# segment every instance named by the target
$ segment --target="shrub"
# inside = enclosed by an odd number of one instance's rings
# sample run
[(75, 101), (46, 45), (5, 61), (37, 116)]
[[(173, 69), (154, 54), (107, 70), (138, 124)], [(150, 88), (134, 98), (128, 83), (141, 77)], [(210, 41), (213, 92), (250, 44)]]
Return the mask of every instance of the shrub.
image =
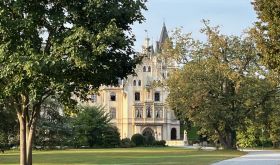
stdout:
[(144, 138), (142, 134), (135, 134), (131, 137), (131, 141), (137, 146), (143, 146), (144, 144), (145, 139)]
[(159, 143), (161, 146), (166, 146), (166, 141), (164, 140), (160, 140)]
[(150, 146), (154, 144), (155, 142), (155, 137), (151, 135), (147, 135), (149, 136), (144, 136), (145, 141), (144, 144)]
[(125, 148), (129, 148), (137, 146), (134, 144), (136, 143), (133, 143), (129, 138), (125, 138), (123, 139), (122, 139), (120, 143), (120, 147)]
[(118, 147), (120, 144), (120, 135), (118, 131), (118, 128), (113, 126), (109, 127), (108, 127), (103, 130), (102, 135), (102, 146), (105, 147)]

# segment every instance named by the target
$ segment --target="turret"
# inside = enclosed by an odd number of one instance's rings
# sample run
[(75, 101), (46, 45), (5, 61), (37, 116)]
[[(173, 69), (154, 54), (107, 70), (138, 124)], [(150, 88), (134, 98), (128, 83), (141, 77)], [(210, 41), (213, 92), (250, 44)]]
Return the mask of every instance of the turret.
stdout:
[(168, 35), (167, 29), (165, 25), (165, 23), (163, 23), (163, 25), (160, 36), (159, 41), (156, 42), (156, 51), (158, 54), (161, 50), (163, 43), (164, 45), (165, 40), (169, 38)]

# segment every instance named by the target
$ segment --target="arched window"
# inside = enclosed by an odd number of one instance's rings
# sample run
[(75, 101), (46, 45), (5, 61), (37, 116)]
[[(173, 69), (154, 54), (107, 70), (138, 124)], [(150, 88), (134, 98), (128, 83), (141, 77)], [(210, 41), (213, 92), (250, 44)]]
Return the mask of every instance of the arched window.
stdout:
[(144, 129), (142, 133), (143, 136), (154, 136), (154, 132), (153, 129), (152, 129), (149, 127), (148, 127)]
[(151, 68), (152, 67), (148, 66), (148, 72), (151, 72)]
[(136, 86), (136, 80), (133, 81), (133, 86)]
[(146, 72), (146, 66), (143, 67), (143, 72)]
[(138, 86), (141, 86), (141, 80), (138, 80)]

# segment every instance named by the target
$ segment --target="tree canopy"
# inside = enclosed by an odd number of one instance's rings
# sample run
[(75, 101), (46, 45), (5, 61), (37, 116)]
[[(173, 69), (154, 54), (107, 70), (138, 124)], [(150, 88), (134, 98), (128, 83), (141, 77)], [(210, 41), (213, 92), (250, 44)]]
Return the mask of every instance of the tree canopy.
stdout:
[[(200, 132), (214, 140), (220, 142), (224, 148), (236, 148), (236, 134), (238, 130), (243, 129), (245, 118), (254, 117), (255, 113), (262, 104), (267, 101), (267, 95), (276, 87), (265, 78), (267, 73), (259, 63), (256, 49), (253, 41), (248, 35), (243, 37), (221, 35), (217, 27), (211, 28), (206, 21), (205, 26), (202, 30), (207, 36), (207, 42), (195, 42), (192, 50), (187, 54), (182, 54), (185, 58), (190, 60), (183, 67), (176, 70), (168, 81), (168, 85), (170, 89), (170, 93), (168, 99), (169, 104), (175, 111), (179, 115), (191, 121), (197, 126), (201, 128)], [(169, 49), (174, 49), (175, 46)]]
[(53, 95), (59, 96), (59, 101), (68, 107), (75, 105), (76, 101), (72, 97), (73, 93), (81, 98), (85, 98), (89, 91), (96, 89), (101, 85), (116, 84), (118, 79), (123, 78), (132, 73), (134, 68), (139, 61), (138, 57), (133, 59), (134, 51), (132, 47), (135, 40), (131, 30), (131, 25), (135, 22), (142, 22), (144, 18), (141, 12), (145, 8), (145, 0), (85, 0), (81, 1), (71, 0), (32, 0), (28, 1), (22, 0), (2, 0), (0, 5), (0, 104), (4, 105), (9, 109), (13, 109), (17, 111), (20, 126), (21, 152), (21, 165), (32, 164), (32, 156), (31, 152), (34, 127), (39, 114), (41, 104), (49, 97)]
[(280, 70), (280, 44), (279, 40), (280, 36), (280, 4), (278, 0), (254, 0), (253, 2), (254, 8), (258, 17), (258, 21), (256, 22), (255, 27), (256, 28), (252, 29), (252, 33), (256, 41), (257, 47), (265, 65), (271, 69), (275, 69), (279, 74)]

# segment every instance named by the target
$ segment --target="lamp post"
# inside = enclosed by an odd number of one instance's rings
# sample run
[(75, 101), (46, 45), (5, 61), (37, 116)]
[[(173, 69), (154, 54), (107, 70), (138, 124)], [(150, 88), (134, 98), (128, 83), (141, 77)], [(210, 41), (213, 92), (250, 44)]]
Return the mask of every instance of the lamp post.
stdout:
[(262, 151), (264, 148), (264, 134), (263, 136), (264, 132), (264, 128), (261, 129), (262, 135)]

